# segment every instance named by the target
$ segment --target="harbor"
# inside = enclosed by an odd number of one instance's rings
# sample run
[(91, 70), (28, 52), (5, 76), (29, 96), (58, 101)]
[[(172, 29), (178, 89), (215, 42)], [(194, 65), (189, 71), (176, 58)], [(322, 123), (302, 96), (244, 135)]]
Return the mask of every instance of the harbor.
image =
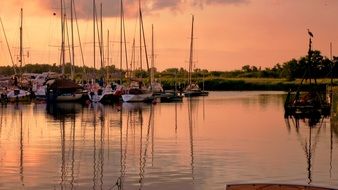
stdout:
[(338, 1), (212, 0), (92, 0), (88, 1), (70, 0), (47, 1), (1, 0), (0, 15), (0, 190), (70, 189), (119, 190), (174, 190), (178, 189), (195, 190), (338, 190), (338, 58), (336, 49), (338, 29)]

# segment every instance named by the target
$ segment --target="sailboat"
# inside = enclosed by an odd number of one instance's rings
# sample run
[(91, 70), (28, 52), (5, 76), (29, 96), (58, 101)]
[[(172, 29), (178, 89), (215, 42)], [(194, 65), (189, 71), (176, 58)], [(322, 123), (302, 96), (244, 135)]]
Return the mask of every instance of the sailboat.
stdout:
[[(31, 99), (31, 93), (25, 90), (21, 89), (18, 83), (22, 76), (22, 72), (20, 71), (20, 77), (14, 76), (14, 87), (8, 91), (7, 96), (8, 101), (11, 102), (29, 102)], [(20, 36), (20, 59), (19, 57), (20, 68), (22, 67), (23, 59), (23, 34), (23, 9), (21, 9), (21, 17)]]
[[(109, 84), (107, 82), (106, 86), (100, 85), (94, 82), (93, 82), (91, 86), (88, 90), (88, 96), (90, 101), (96, 103), (98, 102), (103, 103), (108, 103), (115, 102), (119, 100), (123, 90), (122, 91), (122, 86), (119, 85), (115, 83)], [(101, 64), (101, 68), (103, 68), (103, 62), (104, 58), (103, 53), (103, 40), (102, 13), (102, 3), (101, 6), (101, 33), (100, 35), (101, 39), (99, 39), (100, 48)], [(93, 5), (94, 9), (93, 13), (94, 33), (94, 66), (95, 64), (95, 42), (96, 36), (95, 37), (96, 16), (97, 18), (96, 12), (96, 8), (95, 1), (93, 1)], [(108, 47), (109, 45), (109, 37), (108, 39)], [(103, 79), (101, 79), (102, 83), (103, 83)], [(105, 78), (108, 79), (108, 76)]]
[(188, 85), (184, 91), (184, 93), (183, 91), (184, 96), (188, 97), (201, 96), (207, 96), (209, 93), (203, 90), (201, 90), (197, 83), (193, 83), (192, 80), (192, 74), (193, 56), (193, 48), (194, 30), (194, 15), (192, 15), (192, 24), (191, 35), (190, 50), (189, 65), (188, 80), (189, 84)]
[(80, 101), (83, 95), (83, 90), (81, 86), (80, 86), (72, 80), (65, 77), (65, 68), (64, 70), (65, 62), (65, 28), (66, 17), (64, 11), (64, 9), (63, 0), (61, 0), (61, 34), (62, 36), (61, 41), (62, 39), (61, 46), (61, 58), (62, 72), (62, 76), (59, 78), (51, 79), (47, 81), (46, 80), (47, 90), (46, 94), (47, 102), (55, 103), (58, 102), (66, 102), (64, 101), (71, 102)]
[(155, 68), (154, 63), (155, 63), (154, 44), (154, 28), (152, 24), (152, 45), (151, 64), (151, 82), (150, 91), (151, 89), (154, 94), (153, 94), (155, 98), (160, 100), (160, 102), (182, 102), (183, 98), (183, 96), (178, 94), (176, 90), (164, 90), (161, 83), (155, 80), (154, 73)]
[[(128, 88), (122, 96), (123, 101), (126, 102), (141, 102), (152, 101), (153, 99), (153, 92), (144, 86), (142, 80), (138, 79), (131, 79), (131, 83)], [(141, 4), (139, 1), (139, 6), (140, 26), (140, 60), (142, 63), (142, 33), (143, 35), (143, 42), (145, 46), (145, 39), (143, 26), (142, 13), (141, 8)], [(121, 24), (122, 22), (121, 27), (124, 26), (124, 22), (123, 7), (122, 0), (121, 2)], [(146, 47), (145, 49), (146, 57), (148, 69), (149, 70), (147, 54)], [(121, 39), (121, 44), (122, 42), (122, 37)], [(122, 52), (121, 55), (122, 57)], [(122, 31), (122, 27), (121, 30)], [(121, 33), (122, 36), (122, 32)]]

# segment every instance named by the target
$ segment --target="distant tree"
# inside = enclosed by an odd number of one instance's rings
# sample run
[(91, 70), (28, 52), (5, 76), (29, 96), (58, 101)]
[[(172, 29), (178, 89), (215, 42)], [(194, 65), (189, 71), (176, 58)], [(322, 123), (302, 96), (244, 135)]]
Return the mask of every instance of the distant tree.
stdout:
[(243, 66), (242, 67), (242, 71), (245, 72), (251, 72), (252, 71), (250, 65), (245, 65)]

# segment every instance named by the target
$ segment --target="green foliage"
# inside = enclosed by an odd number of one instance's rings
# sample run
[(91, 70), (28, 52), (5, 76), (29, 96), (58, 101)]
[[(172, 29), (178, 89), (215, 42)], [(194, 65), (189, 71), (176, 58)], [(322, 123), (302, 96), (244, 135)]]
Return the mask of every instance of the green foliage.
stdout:
[(134, 76), (138, 78), (148, 78), (149, 77), (149, 73), (147, 71), (143, 70), (137, 70), (135, 71), (134, 72)]
[[(204, 78), (206, 83), (212, 86), (215, 84), (218, 86), (240, 85), (242, 82), (225, 81), (222, 79), (227, 78), (284, 78), (288, 81), (293, 81), (298, 78), (309, 77), (324, 78), (337, 77), (338, 69), (338, 57), (333, 57), (333, 61), (321, 55), (320, 51), (315, 50), (309, 52), (307, 55), (298, 59), (292, 59), (283, 63), (278, 63), (271, 68), (265, 68), (263, 69), (257, 66), (245, 65), (240, 70), (228, 71), (210, 71), (203, 69), (196, 68), (192, 74), (193, 81), (200, 81)], [(164, 83), (169, 87), (173, 87), (175, 83), (186, 84), (188, 75), (188, 71), (183, 68), (168, 68), (161, 72), (158, 72), (155, 67), (155, 77), (158, 78), (164, 79)], [(108, 68), (100, 69), (89, 68), (85, 66), (83, 67), (75, 66), (74, 69), (76, 74), (76, 78), (85, 78), (91, 75), (95, 75), (97, 77), (104, 77), (108, 73), (111, 78), (116, 78), (120, 76), (120, 71), (113, 66), (109, 66)], [(57, 72), (61, 72), (61, 67), (55, 63), (51, 65), (49, 64), (39, 64), (28, 64), (19, 69), (17, 67), (17, 72), (40, 73), (50, 71)], [(14, 73), (13, 67), (9, 66), (0, 66), (0, 75), (13, 75)], [(149, 72), (142, 70), (137, 70), (132, 73), (136, 78), (149, 78)], [(65, 66), (65, 73), (70, 76), (71, 68), (71, 64), (67, 63)], [(125, 76), (125, 71), (122, 71), (122, 76)]]

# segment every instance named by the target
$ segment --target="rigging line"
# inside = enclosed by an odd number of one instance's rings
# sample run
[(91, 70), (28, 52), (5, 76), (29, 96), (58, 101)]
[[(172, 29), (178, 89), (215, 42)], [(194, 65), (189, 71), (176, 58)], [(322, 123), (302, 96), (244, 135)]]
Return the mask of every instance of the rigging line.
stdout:
[(124, 44), (125, 54), (126, 68), (127, 73), (128, 71), (128, 60), (127, 47), (126, 34), (125, 27), (125, 23), (124, 10), (121, 11), (123, 11), (122, 20), (123, 28)]
[(151, 108), (148, 122), (147, 131), (146, 142), (144, 151), (142, 160), (142, 164), (140, 170), (141, 170), (139, 184), (140, 182), (140, 188), (141, 190), (143, 186), (144, 172), (145, 174), (146, 159), (148, 150), (149, 140), (151, 124), (151, 121), (153, 117), (153, 109), (154, 109), (152, 105), (151, 104), (150, 110)]
[[(67, 37), (68, 49), (69, 58), (71, 63), (73, 62), (72, 58), (71, 54), (72, 56), (71, 49), (70, 40), (69, 36), (70, 38), (68, 24), (66, 17), (65, 15), (65, 28)], [(72, 67), (71, 65), (71, 69), (72, 71)]]
[(73, 9), (74, 7), (74, 12), (75, 20), (77, 28), (78, 38), (80, 47), (81, 55), (82, 60), (83, 72), (86, 73), (85, 67), (85, 63), (84, 58), (82, 45), (81, 40), (79, 29), (77, 15), (76, 10), (75, 3), (74, 1)]
[[(101, 69), (103, 66), (103, 61), (102, 57), (103, 59), (102, 46), (101, 34), (100, 32), (101, 30), (99, 29), (98, 18), (97, 14), (96, 5), (95, 6), (95, 17), (96, 27), (97, 35), (99, 46), (100, 59)], [(95, 42), (94, 45), (95, 46), (96, 46)], [(96, 38), (96, 36), (93, 37)]]
[(147, 50), (146, 41), (144, 29), (143, 20), (142, 13), (140, 9), (141, 23), (143, 38), (143, 40), (145, 52), (145, 55), (147, 67), (147, 71), (149, 71), (149, 64)]
[(9, 45), (7, 37), (3, 24), (1, 17), (0, 16), (0, 20), (1, 24), (5, 39), (7, 46), (10, 56), (14, 71), (15, 75), (17, 75), (16, 66), (14, 62), (13, 58)]

